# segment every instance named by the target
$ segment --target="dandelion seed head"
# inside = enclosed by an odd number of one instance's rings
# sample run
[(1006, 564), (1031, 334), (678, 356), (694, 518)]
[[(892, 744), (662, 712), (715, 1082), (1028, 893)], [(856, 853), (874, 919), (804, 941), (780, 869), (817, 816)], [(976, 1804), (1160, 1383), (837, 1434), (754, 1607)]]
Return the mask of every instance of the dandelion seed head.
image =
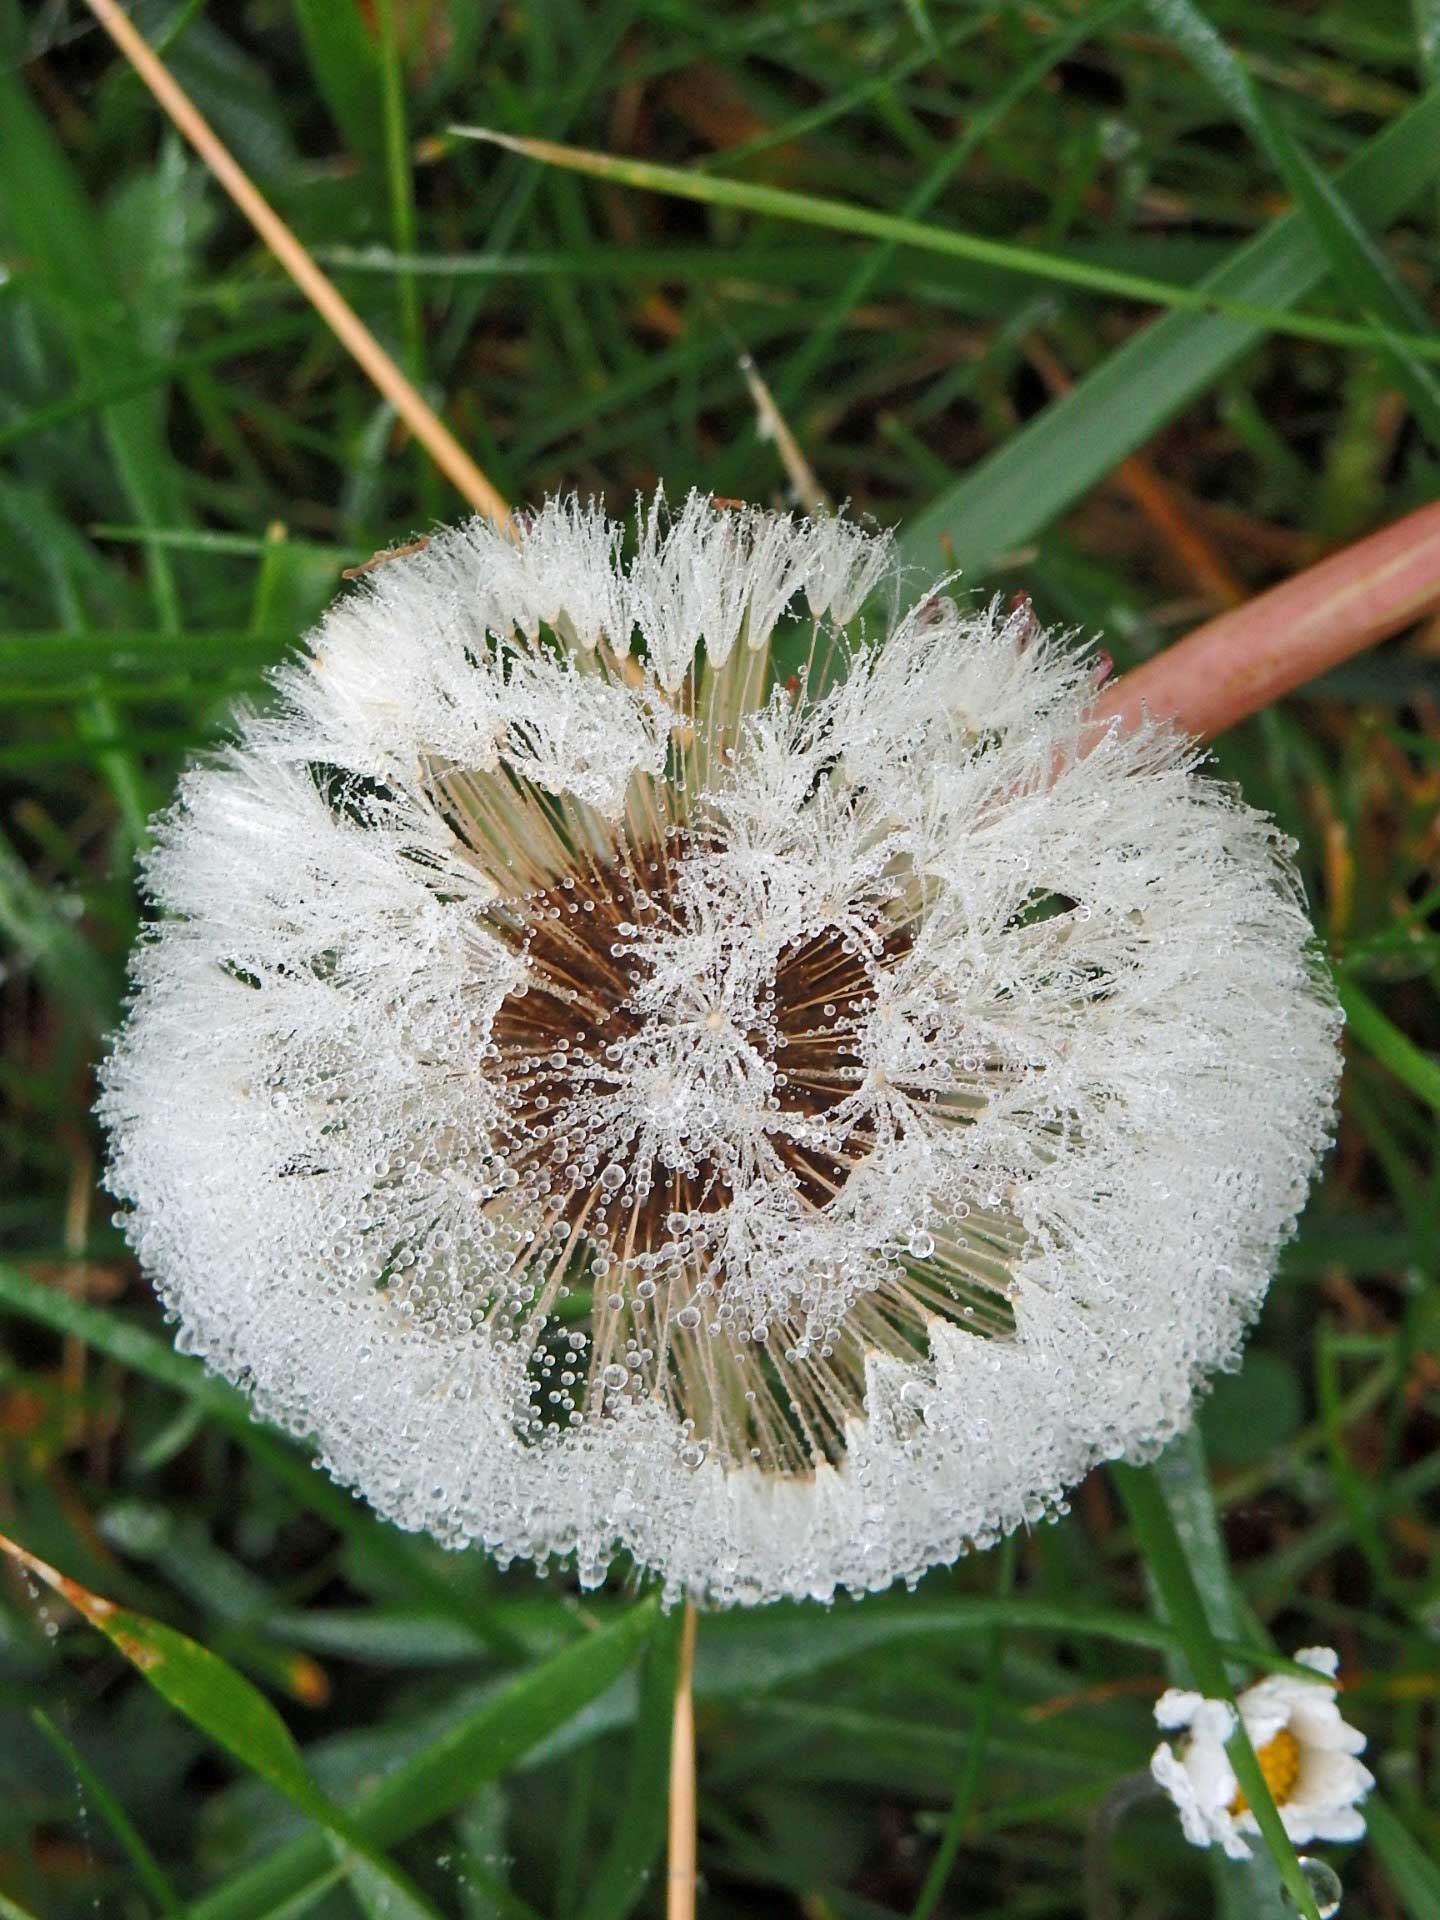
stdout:
[[(1283, 842), (1267, 822), (1196, 771), (1188, 743), (1156, 726), (1090, 743), (1091, 659), (1029, 619), (929, 592), (906, 611), (889, 541), (840, 519), (802, 520), (691, 498), (643, 506), (631, 537), (595, 507), (552, 501), (507, 540), (476, 521), (374, 571), (337, 603), (224, 753), (187, 773), (147, 861), (160, 916), (135, 957), (133, 1007), (107, 1068), (102, 1102), (129, 1233), (190, 1349), (237, 1382), (390, 1519), (509, 1559), (569, 1555), (592, 1582), (621, 1547), (679, 1592), (722, 1603), (879, 1588), (1060, 1509), (1066, 1489), (1099, 1459), (1146, 1454), (1184, 1425), (1203, 1375), (1234, 1360), (1329, 1132), (1338, 1029)], [(857, 617), (878, 600), (892, 609), (879, 645)]]

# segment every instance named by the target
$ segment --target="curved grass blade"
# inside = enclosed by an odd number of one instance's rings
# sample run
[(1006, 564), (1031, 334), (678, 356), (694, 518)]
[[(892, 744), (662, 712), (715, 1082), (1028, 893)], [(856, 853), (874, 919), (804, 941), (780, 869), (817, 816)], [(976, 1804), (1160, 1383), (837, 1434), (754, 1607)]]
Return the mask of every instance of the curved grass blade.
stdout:
[(135, 1876), (168, 1920), (179, 1920), (183, 1908), (165, 1875), (127, 1813), (100, 1776), (58, 1726), (41, 1708), (31, 1709), (31, 1719), (74, 1774), (87, 1804), (92, 1805), (115, 1837), (134, 1870)]
[[(1213, 383), (1224, 370), (1263, 338), (1264, 328), (1216, 314), (1170, 313), (1143, 329), (950, 488), (906, 528), (905, 557), (929, 568), (941, 557), (965, 571), (980, 572), (999, 556), (1031, 540)], [(1358, 219), (1379, 229), (1410, 205), (1440, 173), (1440, 86), (1375, 137), (1333, 181)], [(1241, 248), (1201, 283), (1201, 288), (1248, 302), (1294, 303), (1320, 282), (1328, 266), (1325, 254), (1302, 213), (1291, 211)]]
[[(592, 1633), (531, 1670), (402, 1763), (348, 1813), (349, 1824), (373, 1847), (392, 1846), (457, 1808), (481, 1782), (497, 1778), (609, 1688), (633, 1661), (652, 1633), (657, 1602), (651, 1598), (634, 1605), (615, 1622)], [(326, 1842), (318, 1833), (292, 1842), (191, 1906), (189, 1920), (262, 1920), (316, 1889), (331, 1869)]]
[(1344, 196), (1310, 158), (1273, 111), (1248, 70), (1192, 0), (1147, 0), (1147, 9), (1160, 28), (1243, 123), (1283, 177), (1329, 259), (1337, 282), (1364, 315), (1381, 322), (1381, 337), (1388, 343), (1387, 356), (1433, 447), (1440, 444), (1440, 381), (1390, 330), (1399, 328), (1422, 333), (1430, 326), (1425, 310), (1371, 238)]
[[(1372, 347), (1382, 338), (1373, 325), (1358, 325), (1253, 302), (1208, 281), (1193, 288), (1070, 256), (1036, 249), (824, 197), (657, 164), (473, 126), (455, 126), (451, 133), (499, 146), (543, 162), (628, 186), (652, 189), (696, 201), (774, 217), (962, 259), (1047, 282), (1161, 307), (1223, 316), (1276, 332), (1337, 345)], [(1440, 339), (1397, 334), (1392, 339), (1422, 357), (1440, 360)]]
[(0, 1550), (67, 1600), (135, 1666), (151, 1686), (219, 1746), (281, 1793), (345, 1849), (363, 1861), (368, 1883), (381, 1886), (401, 1903), (397, 1911), (410, 1920), (442, 1920), (435, 1908), (347, 1814), (334, 1807), (311, 1779), (289, 1728), (267, 1698), (217, 1655), (168, 1625), (115, 1604), (83, 1587), (2, 1534)]

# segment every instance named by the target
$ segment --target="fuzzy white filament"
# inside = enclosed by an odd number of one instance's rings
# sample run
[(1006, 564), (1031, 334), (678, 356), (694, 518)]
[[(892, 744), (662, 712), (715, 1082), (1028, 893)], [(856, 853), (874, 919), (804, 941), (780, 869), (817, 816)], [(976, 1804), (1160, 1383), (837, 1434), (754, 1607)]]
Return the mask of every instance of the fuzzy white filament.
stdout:
[(1184, 1425), (1203, 1374), (1233, 1361), (1329, 1132), (1338, 1028), (1280, 836), (1195, 767), (1187, 742), (1155, 727), (1081, 749), (1094, 686), (1091, 660), (1027, 622), (928, 593), (871, 649), (853, 633), (861, 604), (900, 590), (888, 543), (841, 520), (803, 521), (692, 497), (673, 518), (658, 501), (631, 539), (594, 508), (554, 501), (521, 524), (514, 544), (475, 521), (383, 566), (338, 603), (225, 754), (187, 774), (147, 868), (162, 915), (136, 957), (134, 1007), (107, 1070), (103, 1105), (132, 1240), (193, 1351), (250, 1389), (262, 1412), (316, 1440), (327, 1468), (396, 1522), (511, 1558), (569, 1554), (593, 1582), (621, 1546), (678, 1592), (723, 1603), (880, 1588), (1047, 1513), (1096, 1460), (1148, 1451)]

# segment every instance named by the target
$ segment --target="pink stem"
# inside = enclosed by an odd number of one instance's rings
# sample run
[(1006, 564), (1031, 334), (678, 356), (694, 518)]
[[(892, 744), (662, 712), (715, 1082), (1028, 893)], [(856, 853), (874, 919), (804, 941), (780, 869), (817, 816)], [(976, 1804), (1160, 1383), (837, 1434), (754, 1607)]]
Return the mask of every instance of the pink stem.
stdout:
[(1209, 621), (1108, 688), (1094, 711), (1099, 724), (1118, 716), (1127, 732), (1147, 717), (1172, 720), (1196, 737), (1211, 738), (1306, 682), (1440, 606), (1440, 505), (1439, 501), (1350, 546), (1252, 600)]

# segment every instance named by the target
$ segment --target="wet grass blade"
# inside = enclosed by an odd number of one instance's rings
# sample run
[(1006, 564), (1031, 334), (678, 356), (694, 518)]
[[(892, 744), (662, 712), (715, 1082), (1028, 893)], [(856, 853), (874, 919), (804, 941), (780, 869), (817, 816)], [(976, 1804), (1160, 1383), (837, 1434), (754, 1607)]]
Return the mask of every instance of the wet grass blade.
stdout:
[(113, 1793), (77, 1748), (43, 1710), (31, 1709), (34, 1723), (72, 1771), (87, 1804), (93, 1806), (102, 1821), (109, 1828), (135, 1872), (137, 1881), (148, 1893), (167, 1920), (177, 1920), (182, 1912), (180, 1901), (146, 1843)]
[(21, 697), (35, 689), (60, 697), (56, 690), (78, 682), (99, 683), (112, 692), (182, 673), (211, 677), (239, 670), (255, 671), (276, 659), (296, 639), (292, 630), (188, 630), (174, 633), (150, 628), (13, 631), (0, 636), (0, 699)]
[[(508, 1772), (530, 1749), (568, 1722), (619, 1678), (647, 1642), (654, 1624), (656, 1601), (638, 1602), (612, 1624), (598, 1630), (530, 1670), (427, 1747), (410, 1756), (350, 1811), (351, 1825), (375, 1846), (390, 1847), (457, 1808), (479, 1784)], [(330, 1867), (325, 1841), (318, 1835), (284, 1845), (258, 1866), (237, 1874), (227, 1885), (191, 1904), (190, 1920), (259, 1920), (313, 1889)]]
[(1433, 447), (1440, 446), (1440, 381), (1390, 330), (1426, 331), (1430, 322), (1424, 308), (1368, 234), (1345, 197), (1309, 157), (1267, 101), (1247, 69), (1192, 0), (1146, 0), (1152, 18), (1250, 132), (1283, 177), (1330, 262), (1336, 281), (1364, 317), (1380, 322), (1390, 363)]
[(39, 885), (5, 836), (0, 833), (0, 933), (8, 946), (36, 971), (80, 1025), (97, 1035), (112, 1015), (118, 998), (118, 979), (44, 887)]
[[(626, 186), (649, 189), (708, 204), (778, 218), (964, 260), (1055, 285), (1166, 308), (1220, 316), (1264, 330), (1351, 347), (1374, 347), (1382, 338), (1373, 325), (1358, 325), (1290, 311), (1290, 302), (1264, 305), (1220, 283), (1216, 276), (1192, 288), (1060, 253), (1053, 253), (824, 197), (502, 133), (488, 128), (456, 126), (453, 134), (497, 145), (540, 161)], [(1404, 336), (1403, 344), (1414, 353), (1440, 361), (1440, 339)]]
[(265, 1696), (218, 1655), (171, 1627), (94, 1594), (0, 1534), (0, 1551), (59, 1593), (116, 1647), (162, 1697), (190, 1720), (205, 1735), (282, 1794), (345, 1849), (361, 1858), (372, 1883), (382, 1885), (407, 1915), (442, 1920), (437, 1911), (351, 1818), (332, 1805), (311, 1779), (288, 1727)]
[[(1196, 1426), (1166, 1446), (1151, 1469), (1187, 1559), (1212, 1631), (1233, 1640), (1264, 1640), (1263, 1632), (1235, 1591), (1212, 1491), (1203, 1441)], [(1243, 1862), (1217, 1858), (1212, 1863), (1221, 1899), (1234, 1920), (1286, 1920), (1289, 1910), (1284, 1904), (1275, 1868), (1268, 1855), (1257, 1855)], [(1173, 1683), (1187, 1686), (1193, 1678), (1183, 1657), (1169, 1663)], [(1233, 1685), (1252, 1677), (1254, 1669), (1226, 1660)]]
[[(1195, 1576), (1154, 1471), (1116, 1463), (1110, 1470), (1125, 1502), (1146, 1565), (1182, 1645), (1197, 1687), (1209, 1698), (1234, 1702), (1234, 1695), (1222, 1652), (1214, 1635)], [(1319, 1920), (1315, 1897), (1284, 1828), (1269, 1787), (1242, 1722), (1225, 1748), (1239, 1785), (1253, 1811), (1263, 1840), (1294, 1906), (1306, 1920)]]
[[(908, 558), (929, 567), (944, 558), (974, 573), (1032, 539), (1212, 384), (1221, 373), (1264, 338), (1264, 327), (1212, 314), (1174, 313), (1157, 320), (1113, 353), (910, 522), (904, 542)], [(1436, 88), (1368, 144), (1335, 178), (1356, 216), (1377, 229), (1395, 218), (1440, 174), (1440, 88)], [(1297, 301), (1318, 284), (1327, 269), (1327, 257), (1302, 213), (1286, 214), (1201, 283), (1212, 292), (1279, 305)]]

